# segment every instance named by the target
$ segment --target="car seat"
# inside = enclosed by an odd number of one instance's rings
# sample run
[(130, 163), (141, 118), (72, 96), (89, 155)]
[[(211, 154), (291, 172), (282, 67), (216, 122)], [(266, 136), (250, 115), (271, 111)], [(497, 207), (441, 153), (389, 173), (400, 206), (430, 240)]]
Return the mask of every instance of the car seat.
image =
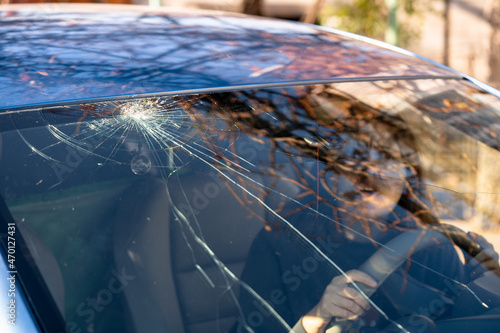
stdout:
[(123, 269), (136, 278), (124, 290), (137, 332), (174, 332), (178, 333), (217, 332), (227, 332), (234, 324), (239, 313), (238, 299), (239, 295), (239, 284), (236, 280), (240, 277), (252, 241), (263, 225), (263, 208), (256, 200), (251, 200), (241, 188), (231, 186), (219, 175), (190, 172), (179, 176), (173, 175), (167, 180), (145, 181), (122, 200), (122, 205), (117, 215), (114, 245), (115, 259), (118, 270)]

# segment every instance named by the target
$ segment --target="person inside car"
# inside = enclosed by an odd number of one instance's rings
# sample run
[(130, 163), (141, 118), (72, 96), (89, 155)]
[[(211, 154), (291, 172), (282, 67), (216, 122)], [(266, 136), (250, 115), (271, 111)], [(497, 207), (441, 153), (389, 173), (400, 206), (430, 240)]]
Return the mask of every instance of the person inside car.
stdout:
[[(425, 331), (433, 332), (433, 319), (451, 315), (455, 302), (468, 283), (488, 269), (476, 259), (469, 257), (450, 242), (440, 245), (437, 241), (431, 247), (408, 255), (408, 259), (384, 281), (378, 282), (373, 277), (357, 268), (390, 240), (409, 230), (418, 231), (439, 223), (432, 210), (413, 152), (397, 139), (397, 131), (387, 123), (361, 123), (351, 134), (347, 131), (334, 138), (324, 138), (330, 142), (338, 141), (335, 147), (328, 147), (329, 151), (336, 150), (335, 164), (310, 164), (309, 173), (313, 174), (316, 167), (318, 179), (312, 176), (309, 184), (293, 185), (289, 179), (294, 179), (292, 168), (280, 170), (273, 192), (266, 199), (269, 206), (280, 206), (279, 213), (272, 213), (268, 222), (253, 242), (241, 280), (258, 295), (243, 290), (240, 302), (243, 314), (235, 331), (278, 332), (288, 325), (295, 332), (324, 332), (337, 321), (350, 320), (354, 329), (371, 328), (378, 332), (404, 326), (408, 329), (425, 326)], [(488, 254), (483, 261), (498, 265), (498, 255), (484, 238), (469, 234)], [(361, 283), (377, 290), (370, 300), (358, 287)], [(306, 186), (315, 190), (316, 198), (297, 194)], [(270, 204), (274, 201), (287, 201), (279, 205)]]

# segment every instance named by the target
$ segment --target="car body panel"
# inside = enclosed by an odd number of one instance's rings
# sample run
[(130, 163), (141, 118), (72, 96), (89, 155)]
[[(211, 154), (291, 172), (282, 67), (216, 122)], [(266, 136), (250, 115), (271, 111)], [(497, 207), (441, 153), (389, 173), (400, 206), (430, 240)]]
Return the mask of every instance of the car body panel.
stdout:
[(341, 35), (324, 32), (308, 25), (297, 25), (289, 22), (214, 12), (210, 14), (174, 13), (168, 16), (155, 12), (89, 14), (85, 13), (32, 12), (20, 9), (1, 11), (0, 40), (2, 55), (0, 62), (0, 108), (114, 96), (159, 93), (253, 85), (313, 81), (364, 80), (385, 77), (462, 77), (452, 71), (432, 65), (425, 61)]

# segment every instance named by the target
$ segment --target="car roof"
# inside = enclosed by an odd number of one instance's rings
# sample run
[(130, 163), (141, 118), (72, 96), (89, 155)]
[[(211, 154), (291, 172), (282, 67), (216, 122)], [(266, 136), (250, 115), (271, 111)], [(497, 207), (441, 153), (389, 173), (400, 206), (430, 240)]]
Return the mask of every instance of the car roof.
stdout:
[(0, 46), (2, 53), (0, 60), (0, 109), (122, 96), (132, 96), (167, 93), (171, 94), (241, 88), (358, 80), (411, 79), (435, 77), (461, 79), (461, 74), (416, 57), (372, 43), (348, 34), (326, 31), (316, 26), (287, 21), (248, 16), (232, 13), (154, 9), (138, 6), (98, 7), (59, 5), (0, 6)]

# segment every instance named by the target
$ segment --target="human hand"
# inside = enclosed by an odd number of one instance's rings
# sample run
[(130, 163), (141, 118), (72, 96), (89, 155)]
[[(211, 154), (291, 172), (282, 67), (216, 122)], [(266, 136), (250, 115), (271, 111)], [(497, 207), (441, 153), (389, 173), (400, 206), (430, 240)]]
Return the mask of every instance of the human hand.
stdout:
[(484, 267), (490, 271), (493, 271), (496, 275), (500, 276), (500, 272), (499, 257), (498, 253), (496, 252), (492, 244), (487, 241), (484, 237), (478, 234), (477, 234), (470, 231), (466, 233), (469, 239), (470, 239), (480, 246), (481, 250), (478, 254), (473, 257), (478, 262)]
[[(344, 275), (340, 275), (332, 279), (332, 280), (325, 290), (319, 303), (302, 318), (302, 325), (307, 333), (323, 332), (333, 317), (343, 318), (353, 320), (357, 318), (370, 308), (369, 301), (357, 290), (350, 286), (351, 281)], [(357, 270), (352, 270), (345, 273), (352, 281), (363, 283), (374, 288), (378, 285), (375, 280), (367, 274)]]

